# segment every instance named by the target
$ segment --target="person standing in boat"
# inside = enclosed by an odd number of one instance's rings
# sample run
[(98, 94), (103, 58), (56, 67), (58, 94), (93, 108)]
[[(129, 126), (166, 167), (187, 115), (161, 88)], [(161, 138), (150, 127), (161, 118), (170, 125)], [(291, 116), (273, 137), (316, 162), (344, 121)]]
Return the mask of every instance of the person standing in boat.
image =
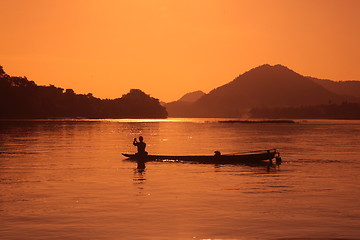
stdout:
[(143, 137), (141, 136), (139, 136), (139, 140), (138, 142), (136, 138), (134, 138), (133, 145), (136, 146), (137, 146), (137, 150), (138, 150), (137, 154), (140, 155), (147, 155), (147, 154), (146, 150), (145, 152), (146, 144), (143, 140)]

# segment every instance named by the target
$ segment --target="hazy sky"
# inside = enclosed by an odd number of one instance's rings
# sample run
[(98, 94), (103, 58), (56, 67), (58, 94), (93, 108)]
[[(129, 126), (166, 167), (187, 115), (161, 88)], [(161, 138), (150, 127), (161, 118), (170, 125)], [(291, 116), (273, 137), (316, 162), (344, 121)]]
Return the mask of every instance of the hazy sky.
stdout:
[(198, 90), (208, 91), (230, 81), (247, 70), (262, 64), (282, 64), (304, 75), (337, 80), (360, 80), (360, 0), (151, 0), (0, 0), (0, 64), (9, 75), (25, 76), (41, 85), (53, 84), (63, 88), (72, 88), (78, 93), (93, 93), (95, 97), (108, 98), (120, 97), (132, 88), (139, 88), (152, 96), (164, 101), (176, 100), (187, 92)]

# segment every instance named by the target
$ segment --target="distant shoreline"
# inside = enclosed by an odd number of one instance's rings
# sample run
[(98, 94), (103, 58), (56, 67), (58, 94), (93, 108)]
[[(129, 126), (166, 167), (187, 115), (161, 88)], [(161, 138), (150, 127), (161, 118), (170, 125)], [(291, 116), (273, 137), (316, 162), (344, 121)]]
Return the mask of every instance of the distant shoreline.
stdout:
[(224, 118), (173, 118), (168, 118), (10, 118), (6, 119), (4, 118), (0, 118), (0, 125), (1, 123), (30, 122), (75, 122), (102, 122), (125, 123), (165, 123), (206, 123), (213, 124), (211, 123), (228, 124), (251, 124), (290, 124), (313, 123), (333, 121), (340, 123), (345, 123), (348, 121), (360, 121), (360, 119), (299, 119), (246, 119)]
[(219, 121), (219, 123), (297, 123), (293, 120), (226, 120), (224, 121)]

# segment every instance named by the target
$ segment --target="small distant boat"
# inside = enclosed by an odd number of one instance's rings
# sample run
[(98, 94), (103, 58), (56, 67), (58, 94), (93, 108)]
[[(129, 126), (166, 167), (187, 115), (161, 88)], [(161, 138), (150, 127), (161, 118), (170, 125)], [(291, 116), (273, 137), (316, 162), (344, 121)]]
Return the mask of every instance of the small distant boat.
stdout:
[(281, 155), (279, 153), (276, 149), (266, 150), (254, 151), (250, 153), (244, 154), (221, 154), (217, 150), (214, 155), (184, 155), (180, 156), (168, 155), (148, 155), (130, 154), (122, 153), (122, 155), (128, 158), (133, 160), (154, 161), (168, 161), (166, 160), (173, 161), (189, 161), (201, 163), (231, 164), (242, 163), (260, 163), (265, 161), (272, 162), (272, 159), (276, 158)]

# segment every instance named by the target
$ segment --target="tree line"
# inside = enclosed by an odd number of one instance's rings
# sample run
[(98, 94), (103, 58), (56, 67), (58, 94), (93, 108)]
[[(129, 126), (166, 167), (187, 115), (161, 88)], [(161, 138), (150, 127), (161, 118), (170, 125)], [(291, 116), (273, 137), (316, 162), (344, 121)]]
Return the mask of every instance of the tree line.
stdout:
[(119, 98), (113, 99), (102, 99), (94, 97), (91, 93), (85, 94), (77, 94), (71, 89), (65, 89), (53, 86), (38, 86), (34, 81), (30, 81), (25, 77), (10, 76), (6, 74), (2, 66), (0, 66), (0, 118), (6, 119), (15, 118), (167, 118), (167, 111), (160, 103), (158, 99), (151, 97), (138, 89), (131, 89), (130, 92)]
[(273, 118), (304, 119), (350, 119), (355, 120), (360, 119), (360, 103), (343, 102), (338, 104), (332, 103), (325, 104), (319, 105), (305, 106), (287, 107), (259, 108), (255, 108), (250, 111), (250, 116), (254, 118)]

